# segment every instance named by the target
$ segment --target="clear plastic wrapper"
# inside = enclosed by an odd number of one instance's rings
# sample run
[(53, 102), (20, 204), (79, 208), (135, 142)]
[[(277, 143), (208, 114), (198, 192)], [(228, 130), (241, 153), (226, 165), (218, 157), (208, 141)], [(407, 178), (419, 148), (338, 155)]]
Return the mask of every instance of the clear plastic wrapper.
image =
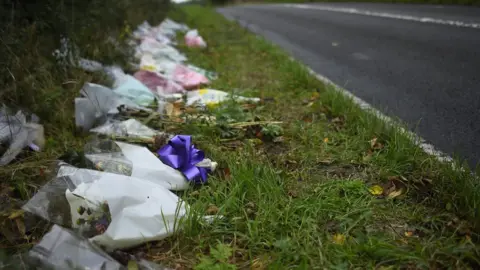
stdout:
[(179, 228), (182, 217), (187, 213), (187, 205), (167, 189), (162, 186), (143, 179), (116, 174), (66, 166), (61, 166), (56, 177), (41, 189), (22, 209), (40, 216), (57, 224), (69, 227), (73, 227), (75, 231), (88, 238), (94, 243), (109, 250), (133, 247), (151, 241), (160, 240), (172, 234)]
[(133, 166), (133, 162), (124, 156), (121, 149), (115, 141), (111, 140), (94, 140), (84, 145), (84, 152), (85, 158), (91, 162), (90, 164), (95, 170), (106, 172), (124, 175), (128, 176), (132, 176)]
[(161, 60), (155, 60), (152, 56), (147, 54), (142, 57), (140, 66), (142, 70), (154, 71), (162, 73), (167, 77), (178, 83), (185, 89), (193, 89), (197, 88), (202, 85), (207, 84), (210, 82), (203, 74), (194, 71), (186, 66), (183, 65), (176, 62), (165, 59)]
[(194, 71), (203, 75), (209, 79), (210, 80), (215, 80), (219, 77), (218, 76), (216, 72), (206, 70), (193, 65), (189, 65), (191, 64), (185, 66), (187, 67), (193, 71)]
[(119, 108), (127, 107), (132, 109), (152, 111), (143, 107), (128, 99), (124, 98), (105, 86), (90, 83), (86, 83), (83, 87), (80, 93), (82, 97), (76, 98), (75, 101), (75, 116), (76, 126), (83, 129), (85, 131), (87, 131), (94, 127), (105, 123), (109, 118), (111, 116), (119, 113)]
[(203, 48), (207, 47), (207, 45), (203, 38), (199, 35), (198, 30), (194, 29), (187, 32), (185, 36), (185, 42), (188, 47), (198, 47)]
[(67, 269), (76, 270), (80, 269), (91, 270), (118, 270), (126, 268), (112, 258), (106, 253), (99, 248), (92, 244), (86, 239), (77, 235), (73, 232), (56, 225), (49, 231), (42, 239), (39, 243), (32, 248), (28, 254), (32, 264), (35, 263), (37, 268), (44, 269), (55, 269), (62, 270)]
[(33, 150), (38, 151), (45, 145), (44, 133), (44, 129), (42, 125), (38, 124), (39, 118), (32, 114), (27, 122), (27, 116), (21, 111), (11, 115), (8, 109), (4, 104), (0, 110), (0, 142), (7, 147), (0, 159), (0, 166), (6, 165), (12, 161), (22, 150), (28, 146)]
[(126, 75), (121, 67), (117, 66), (108, 66), (104, 68), (104, 71), (107, 75), (113, 82), (113, 86), (114, 88), (119, 86), (122, 84), (126, 81)]
[(130, 75), (125, 75), (125, 80), (121, 83), (116, 86), (113, 91), (119, 95), (135, 103), (140, 106), (147, 106), (152, 105), (156, 97), (145, 85), (134, 77)]
[(163, 96), (176, 93), (184, 93), (185, 91), (181, 85), (159, 73), (145, 70), (138, 70), (133, 76), (143, 83), (154, 93), (159, 96)]
[(67, 66), (74, 66), (83, 69), (83, 70), (92, 72), (102, 70), (103, 66), (101, 63), (96, 61), (82, 58), (80, 58), (78, 51), (78, 47), (73, 44), (66, 38), (62, 38), (60, 41), (60, 48), (56, 50), (52, 53), (54, 57), (56, 57), (57, 62), (62, 65)]
[(194, 105), (205, 106), (215, 105), (233, 98), (235, 100), (241, 102), (259, 102), (261, 98), (241, 97), (243, 96), (232, 95), (229, 93), (223, 91), (212, 89), (201, 89), (187, 92), (187, 97), (186, 106), (190, 106)]
[(169, 45), (163, 44), (152, 38), (146, 37), (142, 41), (136, 48), (136, 57), (140, 59), (143, 55), (147, 54), (151, 54), (154, 58), (165, 58), (175, 62), (183, 62), (187, 60), (186, 56), (178, 51), (177, 49)]
[(24, 258), (27, 265), (31, 269), (80, 270), (78, 269), (93, 270), (128, 270), (128, 264), (135, 265), (137, 270), (167, 270), (167, 268), (149, 261), (141, 259), (127, 253), (122, 252), (122, 258), (124, 262), (116, 260), (111, 256), (85, 238), (70, 230), (54, 225), (48, 233), (44, 235), (40, 242), (33, 247)]
[(130, 176), (146, 180), (171, 190), (183, 190), (188, 189), (190, 185), (181, 172), (164, 164), (151, 152), (146, 148), (141, 146), (110, 140), (100, 140), (89, 143), (85, 147), (85, 157), (93, 162), (94, 166), (98, 170)]
[(127, 137), (145, 139), (151, 139), (155, 136), (163, 133), (152, 129), (135, 119), (130, 119), (123, 121), (117, 121), (113, 120), (108, 122), (101, 126), (91, 129), (90, 132), (92, 132), (105, 135)]

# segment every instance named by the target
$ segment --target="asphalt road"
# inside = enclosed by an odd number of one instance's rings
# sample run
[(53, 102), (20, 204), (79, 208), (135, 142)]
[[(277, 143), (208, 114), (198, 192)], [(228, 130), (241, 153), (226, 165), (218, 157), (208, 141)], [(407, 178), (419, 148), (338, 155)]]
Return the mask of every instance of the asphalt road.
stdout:
[(292, 56), (301, 61), (318, 73), (328, 78), (391, 117), (400, 119), (409, 124), (410, 128), (438, 149), (450, 155), (465, 158), (474, 167), (480, 160), (480, 8), (462, 7), (351, 3), (339, 4), (323, 4), (281, 5), (255, 5), (231, 7), (218, 10), (228, 18), (234, 19), (288, 51)]

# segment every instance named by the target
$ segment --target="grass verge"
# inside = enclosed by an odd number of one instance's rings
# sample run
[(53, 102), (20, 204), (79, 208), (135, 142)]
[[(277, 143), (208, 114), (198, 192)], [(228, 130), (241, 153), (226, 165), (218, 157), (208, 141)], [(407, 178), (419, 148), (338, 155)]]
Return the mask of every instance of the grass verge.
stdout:
[[(411, 269), (424, 268), (477, 268), (479, 263), (477, 211), (478, 187), (473, 176), (466, 170), (453, 170), (450, 165), (440, 163), (423, 152), (396, 128), (390, 127), (374, 116), (361, 110), (349, 100), (333, 89), (328, 89), (299, 64), (291, 60), (283, 51), (228, 21), (211, 9), (195, 6), (187, 6), (172, 13), (172, 17), (199, 29), (209, 46), (205, 51), (184, 49), (192, 63), (219, 72), (219, 79), (213, 82), (212, 88), (229, 91), (239, 89), (241, 94), (274, 99), (248, 111), (239, 110), (239, 105), (232, 102), (210, 110), (211, 114), (217, 117), (217, 124), (210, 126), (192, 124), (184, 127), (183, 132), (194, 135), (196, 143), (221, 164), (220, 173), (210, 179), (208, 185), (183, 194), (196, 213), (207, 214), (217, 213), (225, 217), (210, 224), (204, 224), (199, 217), (192, 216), (181, 233), (157, 244), (149, 246), (149, 257), (180, 268), (215, 269), (254, 268), (344, 269), (349, 268)], [(248, 138), (247, 134), (226, 134), (220, 123), (231, 121), (247, 121), (252, 119), (282, 121), (283, 137), (275, 142)]]
[[(246, 110), (233, 101), (212, 109), (206, 113), (216, 117), (216, 124), (203, 124), (193, 121), (181, 125), (181, 132), (193, 135), (198, 148), (206, 150), (208, 156), (220, 162), (220, 168), (209, 180), (209, 184), (181, 194), (193, 210), (182, 231), (166, 240), (144, 246), (148, 258), (179, 269), (190, 268), (202, 269), (271, 268), (327, 269), (364, 268), (392, 269), (401, 268), (475, 268), (479, 267), (478, 250), (478, 186), (468, 170), (459, 171), (426, 155), (397, 130), (387, 126), (375, 117), (362, 111), (338, 92), (325, 86), (281, 50), (228, 21), (211, 9), (195, 6), (186, 6), (171, 12), (171, 17), (198, 29), (209, 45), (206, 50), (192, 50), (180, 45), (193, 64), (219, 72), (219, 79), (214, 81), (212, 88), (237, 92), (243, 95), (258, 96), (270, 101)], [(29, 108), (43, 118), (47, 135), (47, 150), (1, 168), (2, 184), (1, 202), (15, 209), (45, 182), (49, 163), (67, 151), (81, 149), (85, 138), (76, 134), (73, 125), (73, 100), (84, 81), (102, 81), (101, 75), (88, 73), (74, 69), (62, 70), (47, 56), (55, 46), (43, 48), (48, 54), (32, 49), (43, 42), (26, 26), (24, 38), (31, 45), (16, 47), (2, 39), (8, 51), (16, 49), (9, 70), (2, 70), (4, 85), (9, 89), (1, 96), (4, 102)], [(47, 227), (37, 223), (38, 234), (18, 235), (12, 232), (22, 227), (8, 218), (11, 209), (2, 208), (2, 248), (20, 249), (31, 247)], [(281, 127), (270, 125), (248, 129), (227, 128), (233, 122), (244, 122), (253, 120), (282, 121)], [(109, 49), (94, 49), (98, 44), (92, 43), (91, 52), (95, 60), (102, 60), (94, 55), (110, 56)], [(201, 218), (206, 214), (218, 214), (224, 217), (208, 224)]]

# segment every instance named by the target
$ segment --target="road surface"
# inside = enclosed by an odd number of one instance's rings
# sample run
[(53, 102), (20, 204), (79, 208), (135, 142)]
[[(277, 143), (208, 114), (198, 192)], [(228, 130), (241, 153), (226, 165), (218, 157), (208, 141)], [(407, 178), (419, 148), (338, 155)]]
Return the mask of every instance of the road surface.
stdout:
[(328, 78), (389, 116), (400, 119), (409, 124), (410, 128), (438, 149), (450, 155), (466, 159), (474, 167), (480, 159), (480, 8), (466, 7), (354, 3), (326, 4), (299, 4), (253, 5), (222, 8), (217, 10), (228, 18), (234, 19), (283, 48), (316, 72)]

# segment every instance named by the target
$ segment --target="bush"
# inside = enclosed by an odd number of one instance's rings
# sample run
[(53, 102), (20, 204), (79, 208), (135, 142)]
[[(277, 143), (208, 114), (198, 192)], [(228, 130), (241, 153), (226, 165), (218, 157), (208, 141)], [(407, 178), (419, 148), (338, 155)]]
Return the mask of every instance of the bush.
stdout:
[(169, 0), (24, 0), (2, 0), (2, 5), (0, 9), (0, 53), (2, 57), (0, 61), (0, 82), (2, 86), (0, 93), (0, 102), (12, 106), (27, 108), (38, 114), (45, 121), (66, 120), (57, 118), (53, 112), (71, 111), (74, 97), (85, 80), (95, 80), (94, 75), (72, 68), (66, 68), (57, 64), (52, 52), (60, 47), (62, 38), (68, 39), (68, 45), (76, 44), (68, 49), (86, 58), (99, 61), (106, 64), (114, 63), (125, 64), (131, 54), (125, 39), (134, 27), (146, 20), (153, 24), (157, 24), (164, 19), (169, 7)]

